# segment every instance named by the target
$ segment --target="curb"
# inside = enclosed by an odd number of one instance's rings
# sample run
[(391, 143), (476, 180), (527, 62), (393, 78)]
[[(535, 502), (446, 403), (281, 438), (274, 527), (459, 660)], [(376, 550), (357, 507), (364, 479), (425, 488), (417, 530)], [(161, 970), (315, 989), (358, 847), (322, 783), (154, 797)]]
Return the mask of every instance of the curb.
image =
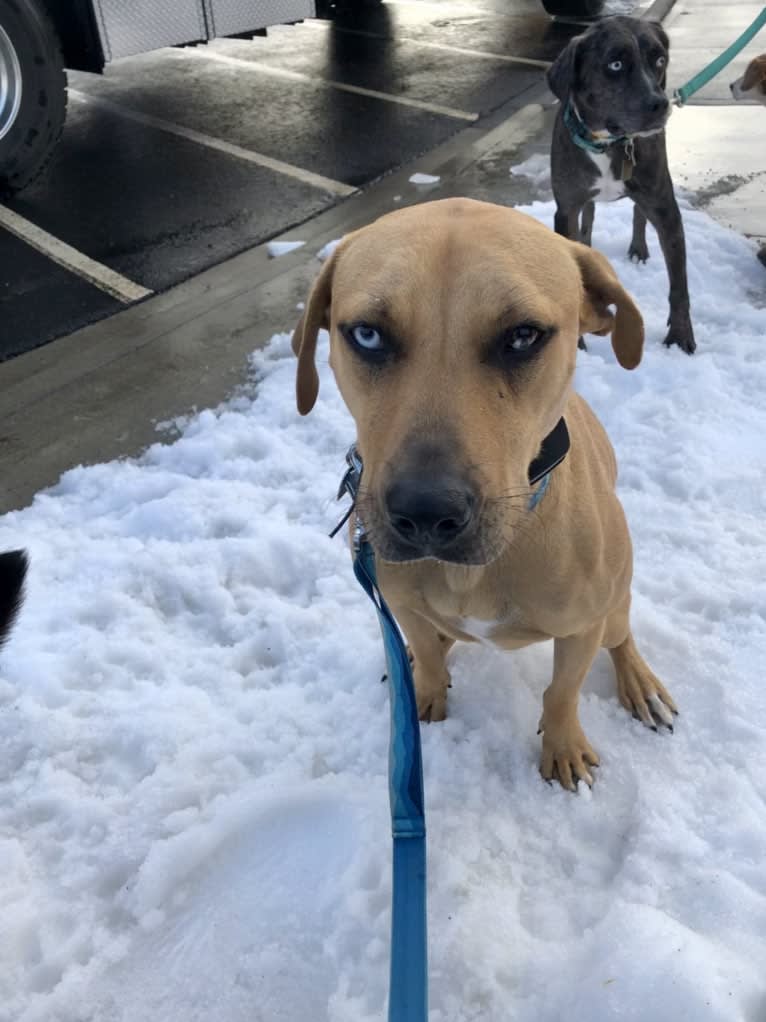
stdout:
[(675, 5), (676, 0), (654, 0), (650, 6), (641, 16), (642, 20), (651, 20), (663, 23)]

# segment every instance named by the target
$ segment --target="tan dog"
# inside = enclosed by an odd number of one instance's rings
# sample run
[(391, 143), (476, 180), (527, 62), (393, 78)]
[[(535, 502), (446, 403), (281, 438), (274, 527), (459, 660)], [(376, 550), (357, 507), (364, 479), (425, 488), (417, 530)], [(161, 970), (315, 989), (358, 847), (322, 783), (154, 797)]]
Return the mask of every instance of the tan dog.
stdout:
[[(632, 551), (623, 511), (615, 493), (616, 462), (606, 434), (585, 401), (571, 390), (579, 335), (610, 332), (619, 364), (631, 369), (641, 361), (643, 320), (604, 256), (508, 208), (462, 199), (447, 199), (397, 211), (346, 237), (323, 268), (292, 339), (297, 358), (297, 406), (303, 415), (312, 409), (319, 389), (314, 360), (318, 329), (331, 329), (331, 368), (356, 425), (364, 470), (357, 508), (376, 553), (379, 583), (411, 646), (420, 719), (443, 720), (450, 677), (444, 658), (454, 641), (483, 641), (508, 650), (554, 638), (554, 677), (543, 695), (541, 772), (572, 789), (580, 778), (590, 783), (598, 758), (582, 732), (577, 713), (579, 690), (600, 646), (608, 648), (615, 664), (620, 701), (647, 725), (672, 724), (673, 700), (636, 650), (629, 624)], [(532, 511), (528, 468), (563, 415), (571, 437), (571, 451), (550, 475), (548, 489)]]
[(766, 53), (754, 58), (749, 64), (743, 76), (731, 83), (730, 89), (735, 100), (751, 99), (766, 106)]
[[(735, 100), (752, 100), (766, 106), (766, 54), (761, 54), (750, 61), (744, 75), (730, 84), (730, 89)], [(757, 254), (761, 263), (766, 267), (766, 244), (762, 244)]]

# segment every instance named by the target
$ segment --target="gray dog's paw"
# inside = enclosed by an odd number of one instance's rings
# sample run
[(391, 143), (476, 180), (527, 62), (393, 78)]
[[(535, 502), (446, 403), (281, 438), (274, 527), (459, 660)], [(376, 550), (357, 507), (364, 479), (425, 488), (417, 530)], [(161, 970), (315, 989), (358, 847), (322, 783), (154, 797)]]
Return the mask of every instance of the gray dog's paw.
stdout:
[(691, 325), (683, 327), (675, 327), (671, 326), (663, 342), (665, 346), (670, 347), (674, 345), (679, 346), (686, 354), (692, 355), (696, 349), (696, 343)]
[(645, 242), (632, 242), (628, 250), (628, 256), (632, 262), (637, 262), (644, 263), (649, 259), (650, 255), (648, 248)]

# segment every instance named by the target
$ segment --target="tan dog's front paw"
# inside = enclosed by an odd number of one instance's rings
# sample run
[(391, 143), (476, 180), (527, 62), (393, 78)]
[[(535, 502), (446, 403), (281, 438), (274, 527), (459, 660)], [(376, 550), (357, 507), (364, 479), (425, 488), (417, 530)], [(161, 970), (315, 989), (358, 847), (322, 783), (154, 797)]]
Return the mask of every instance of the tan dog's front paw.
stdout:
[(668, 691), (647, 667), (645, 672), (625, 673), (618, 681), (618, 692), (621, 704), (646, 726), (656, 731), (661, 724), (667, 727), (669, 731), (673, 731), (673, 717), (679, 713)]
[(538, 730), (543, 733), (540, 772), (547, 781), (558, 779), (563, 787), (572, 791), (576, 790), (577, 781), (582, 780), (592, 787), (593, 777), (588, 768), (599, 766), (599, 758), (589, 743), (576, 717), (567, 723), (546, 726), (544, 713)]
[(418, 669), (416, 661), (414, 672), (414, 677), (418, 714), (420, 721), (434, 723), (443, 721), (446, 717), (447, 691), (450, 684), (450, 678), (449, 673), (445, 671), (443, 676), (434, 680), (433, 675), (424, 678)]
[(416, 690), (419, 721), (424, 722), (434, 723), (443, 721), (446, 717), (446, 691), (430, 690), (421, 695), (420, 691)]
[(679, 714), (674, 701), (662, 683), (651, 670), (636, 649), (632, 641), (628, 640), (623, 646), (611, 651), (616, 669), (618, 694), (621, 704), (644, 724), (656, 731), (659, 725), (663, 725), (673, 732), (673, 716)]

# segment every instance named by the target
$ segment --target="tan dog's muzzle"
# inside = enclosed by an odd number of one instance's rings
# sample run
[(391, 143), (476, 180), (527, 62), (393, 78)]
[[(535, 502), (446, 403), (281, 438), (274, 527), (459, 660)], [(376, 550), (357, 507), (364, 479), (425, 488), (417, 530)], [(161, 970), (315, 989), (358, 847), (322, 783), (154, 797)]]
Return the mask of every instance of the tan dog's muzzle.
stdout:
[(472, 473), (465, 457), (461, 455), (459, 442), (450, 443), (446, 435), (427, 444), (416, 438), (404, 444), (396, 458), (390, 462), (377, 493), (373, 496), (367, 488), (362, 491), (359, 510), (374, 538), (374, 544), (380, 556), (389, 561), (408, 561), (431, 557), (455, 563), (483, 564), (495, 554), (489, 548), (494, 531), (487, 521), (488, 513), (480, 479)]

